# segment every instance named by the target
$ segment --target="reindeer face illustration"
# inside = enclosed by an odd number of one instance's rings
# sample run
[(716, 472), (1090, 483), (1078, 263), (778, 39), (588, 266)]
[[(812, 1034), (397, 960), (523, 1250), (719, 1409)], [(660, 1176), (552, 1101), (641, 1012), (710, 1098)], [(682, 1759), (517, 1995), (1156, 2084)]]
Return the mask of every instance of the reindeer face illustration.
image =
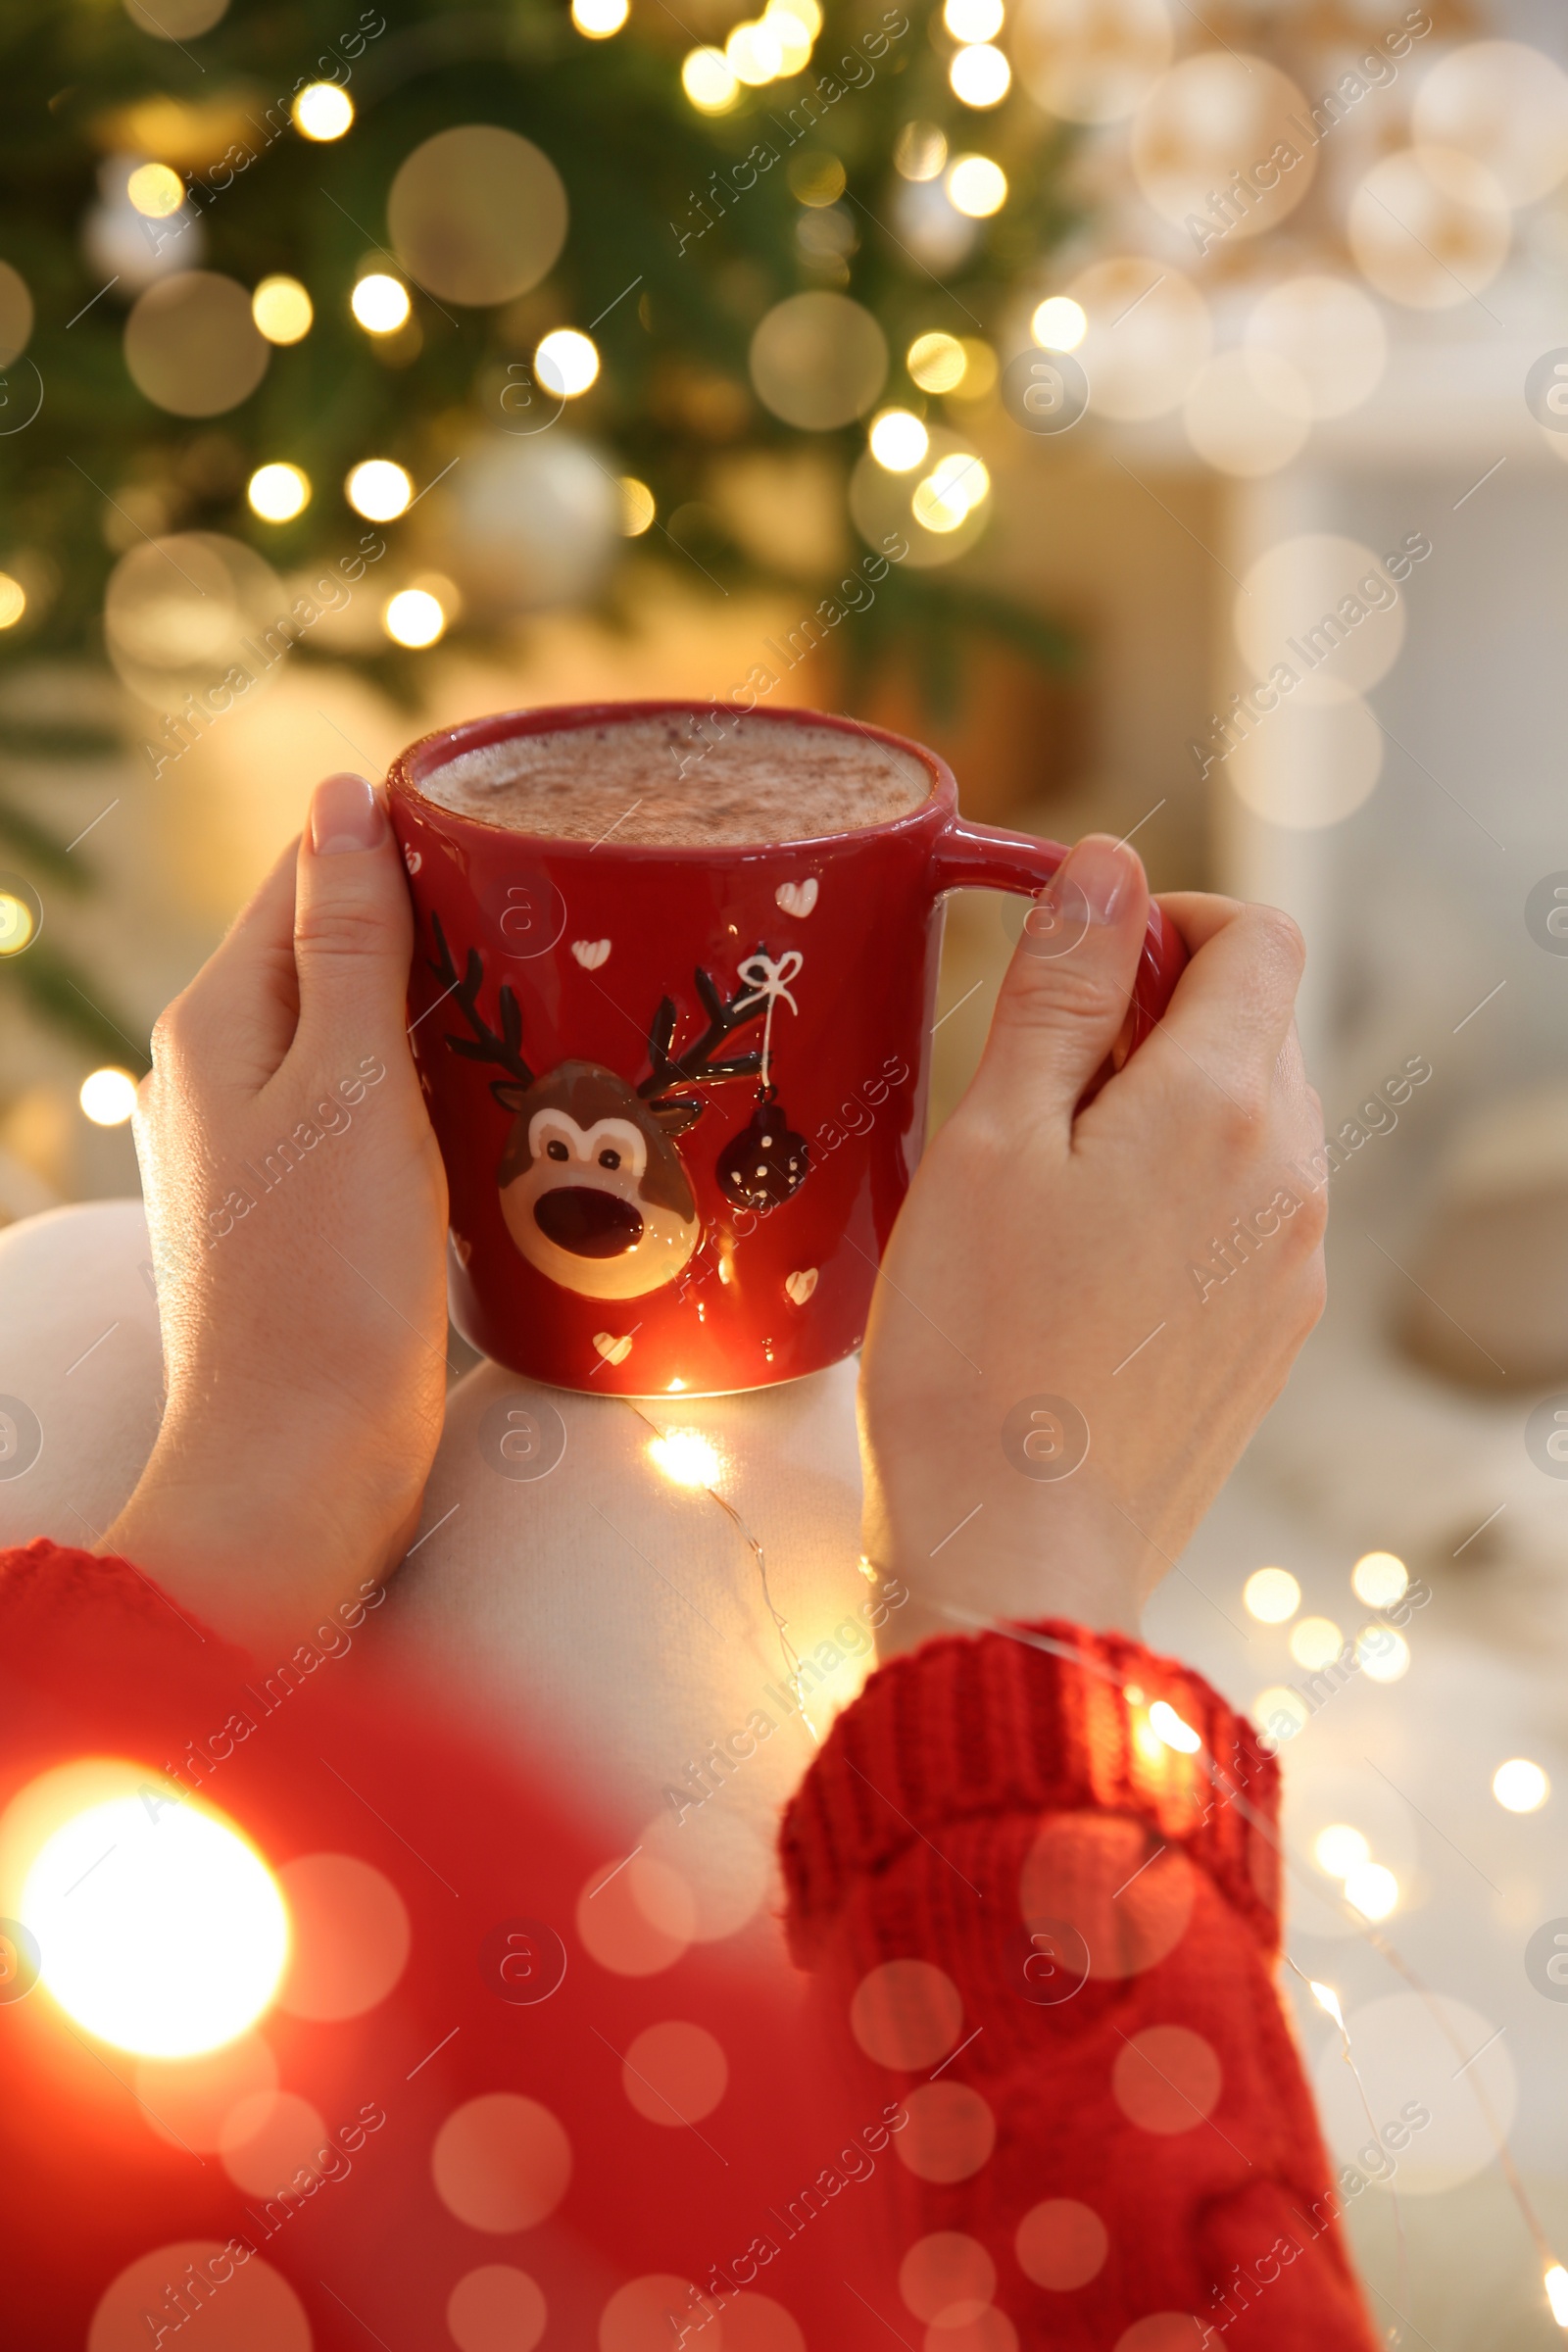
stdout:
[(723, 1058), (719, 1052), (733, 1030), (758, 1015), (769, 1000), (765, 988), (744, 985), (725, 1003), (706, 970), (694, 973), (696, 990), (709, 1023), (703, 1034), (678, 1054), (672, 1051), (678, 1016), (672, 998), (662, 1000), (649, 1030), (649, 1074), (636, 1087), (597, 1063), (571, 1059), (537, 1077), (521, 1054), (521, 1011), (510, 983), (498, 989), (499, 1031), (477, 1009), (484, 969), (478, 952), (470, 947), (461, 980), (438, 916), (430, 917), (440, 958), (431, 965), (473, 1034), (446, 1039), (454, 1051), (472, 1059), (500, 1064), (509, 1077), (491, 1082), (495, 1099), (514, 1116), (498, 1172), (503, 1216), (519, 1254), (553, 1282), (587, 1298), (622, 1300), (646, 1295), (678, 1277), (703, 1238), (694, 1192), (671, 1139), (696, 1124), (706, 1106), (692, 1087), (758, 1075), (762, 1057), (755, 1052)]
[(528, 1087), (496, 1085), (496, 1098), (517, 1114), (499, 1173), (504, 1220), (519, 1252), (549, 1278), (585, 1297), (621, 1300), (643, 1295), (674, 1279), (687, 1265), (702, 1236), (695, 1199), (680, 1160), (653, 1111), (626, 1082), (596, 1064), (570, 1060)]

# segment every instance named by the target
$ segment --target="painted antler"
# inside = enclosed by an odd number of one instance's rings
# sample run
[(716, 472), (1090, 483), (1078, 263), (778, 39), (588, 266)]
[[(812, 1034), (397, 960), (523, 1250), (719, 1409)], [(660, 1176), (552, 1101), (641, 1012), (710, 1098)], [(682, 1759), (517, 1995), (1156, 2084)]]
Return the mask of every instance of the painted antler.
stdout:
[(701, 1113), (701, 1100), (675, 1092), (679, 1087), (758, 1075), (761, 1059), (759, 1052), (717, 1060), (710, 1057), (737, 1027), (756, 1017), (763, 1005), (744, 983), (726, 1004), (707, 970), (697, 969), (693, 977), (709, 1020), (708, 1030), (678, 1054), (670, 1053), (678, 1016), (673, 1001), (665, 996), (656, 1012), (649, 1034), (650, 1074), (636, 1089), (667, 1126), (688, 1125)]
[[(445, 985), (446, 994), (453, 997), (474, 1036), (466, 1038), (447, 1033), (447, 1042), (456, 1052), (474, 1060), (498, 1063), (517, 1085), (526, 1088), (534, 1084), (534, 1074), (520, 1053), (521, 1013), (510, 983), (502, 983), (498, 997), (502, 1025), (501, 1032), (492, 1028), (478, 1011), (477, 997), (483, 978), (483, 965), (477, 949), (469, 947), (465, 975), (460, 979), (439, 915), (432, 910), (431, 923), (440, 958), (428, 966)], [(491, 1082), (501, 1100), (498, 1082)]]

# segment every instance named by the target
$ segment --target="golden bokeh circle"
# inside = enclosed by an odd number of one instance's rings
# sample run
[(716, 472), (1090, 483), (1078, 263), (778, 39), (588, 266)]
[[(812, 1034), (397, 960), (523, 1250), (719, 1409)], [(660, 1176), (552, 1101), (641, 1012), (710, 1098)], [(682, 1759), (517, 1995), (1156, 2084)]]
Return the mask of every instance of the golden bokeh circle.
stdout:
[(1196, 286), (1180, 270), (1138, 255), (1111, 257), (1089, 266), (1064, 291), (1083, 310), (1087, 326), (1074, 354), (1089, 378), (1091, 410), (1115, 421), (1141, 421), (1169, 413), (1180, 404), (1212, 350), (1213, 328), (1207, 305)]
[(34, 322), (34, 307), (30, 291), (21, 274), (8, 263), (0, 261), (0, 368), (8, 367), (24, 352), (30, 337)]
[(438, 299), (466, 307), (487, 307), (512, 300), (535, 287), (553, 267), (564, 244), (568, 221), (567, 196), (556, 167), (538, 146), (513, 131), (491, 124), (462, 124), (440, 131), (415, 149), (395, 175), (387, 201), (388, 235), (393, 249), (408, 276)]
[(890, 356), (883, 330), (871, 313), (849, 297), (836, 292), (812, 291), (790, 296), (767, 312), (753, 334), (749, 363), (753, 384), (762, 405), (785, 422), (806, 430), (826, 431), (851, 423), (872, 408), (886, 379)]
[(124, 322), (123, 349), (128, 373), (145, 398), (172, 415), (209, 417), (233, 410), (255, 390), (266, 371), (271, 348), (255, 323), (250, 293), (234, 279), (214, 271), (188, 270), (155, 282), (140, 295)]
[(1403, 148), (1373, 165), (1352, 196), (1347, 218), (1348, 236), (1356, 265), (1379, 293), (1408, 308), (1431, 310), (1456, 308), (1491, 282), (1506, 258), (1511, 239), (1511, 219), (1504, 191), (1491, 172), (1457, 148)]
[(1166, 0), (1023, 0), (1013, 16), (1011, 48), (1019, 76), (1042, 109), (1062, 119), (1088, 123), (1111, 122), (1131, 115), (1168, 65), (1174, 48), (1174, 32)]
[(1275, 226), (1300, 202), (1313, 178), (1317, 154), (1308, 128), (1301, 127), (1307, 104), (1298, 84), (1262, 58), (1209, 50), (1188, 58), (1161, 77), (1140, 107), (1131, 131), (1131, 160), (1141, 192), (1163, 220), (1193, 234), (1195, 253), (1211, 249), (1213, 238), (1246, 239)]
[(290, 611), (288, 596), (275, 572), (252, 548), (218, 533), (181, 533), (136, 544), (118, 564), (105, 590), (105, 644), (118, 674), (132, 693), (156, 710), (176, 712), (186, 694), (196, 694), (211, 712), (209, 695), (237, 667), (256, 680), (281, 656), (298, 629), (279, 626)]

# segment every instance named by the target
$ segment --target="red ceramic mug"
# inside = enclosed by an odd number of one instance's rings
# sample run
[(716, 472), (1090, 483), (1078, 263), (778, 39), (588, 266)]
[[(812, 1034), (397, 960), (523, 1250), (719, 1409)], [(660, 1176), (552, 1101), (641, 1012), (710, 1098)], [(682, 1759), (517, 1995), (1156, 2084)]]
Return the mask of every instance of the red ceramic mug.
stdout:
[[(410, 991), (411, 1042), (448, 1173), (451, 1206), (450, 1311), (470, 1345), (526, 1377), (572, 1390), (639, 1396), (742, 1392), (833, 1365), (861, 1344), (878, 1263), (923, 1145), (943, 895), (961, 886), (1038, 893), (1066, 855), (1062, 846), (965, 823), (950, 769), (933, 753), (887, 732), (802, 709), (755, 712), (664, 702), (545, 708), (485, 717), (416, 742), (390, 768), (390, 808), (410, 876), (417, 929)], [(419, 788), (443, 762), (508, 737), (669, 716), (692, 723), (842, 729), (921, 764), (930, 796), (892, 821), (815, 839), (752, 845), (621, 847), (534, 836), (440, 807)], [(1125, 1052), (1141, 1042), (1166, 1004), (1186, 952), (1155, 906), (1141, 959)]]

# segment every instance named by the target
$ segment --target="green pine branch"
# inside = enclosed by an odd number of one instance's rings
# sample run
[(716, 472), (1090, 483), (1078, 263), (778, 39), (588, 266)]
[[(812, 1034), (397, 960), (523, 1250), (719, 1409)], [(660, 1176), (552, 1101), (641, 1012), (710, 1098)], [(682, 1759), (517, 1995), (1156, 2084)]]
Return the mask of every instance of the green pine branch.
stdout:
[(71, 956), (40, 938), (24, 951), (0, 962), (0, 989), (14, 988), (37, 1014), (86, 1048), (95, 1058), (130, 1069), (138, 1079), (152, 1064), (146, 1045), (136, 1043), (122, 1020), (102, 1004), (103, 984)]

